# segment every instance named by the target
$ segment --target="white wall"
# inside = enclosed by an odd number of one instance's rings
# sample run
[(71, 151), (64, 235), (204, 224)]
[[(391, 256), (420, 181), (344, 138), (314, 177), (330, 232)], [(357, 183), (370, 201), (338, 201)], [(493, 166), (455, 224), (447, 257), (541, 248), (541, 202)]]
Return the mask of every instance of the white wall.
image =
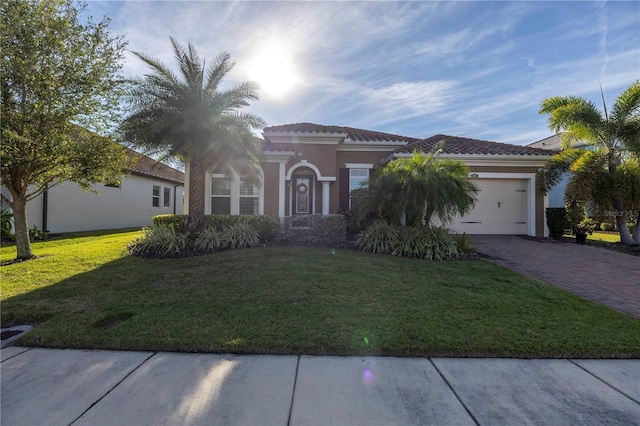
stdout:
[(565, 207), (565, 192), (567, 184), (569, 180), (569, 175), (565, 175), (559, 183), (549, 191), (548, 195), (549, 197), (549, 207), (559, 207), (557, 208)]
[[(122, 179), (120, 188), (107, 187), (101, 184), (92, 186), (100, 193), (84, 192), (74, 183), (68, 182), (55, 186), (48, 191), (48, 216), (47, 229), (52, 233), (58, 233), (146, 226), (151, 224), (151, 218), (156, 215), (174, 213), (174, 191), (177, 191), (175, 195), (176, 213), (181, 214), (183, 210), (183, 185), (177, 186), (173, 183), (137, 175), (131, 175)], [(42, 196), (27, 203), (28, 222), (30, 229), (35, 225), (41, 230), (43, 226), (42, 217), (43, 206)], [(160, 186), (160, 207), (152, 207), (152, 197), (154, 184)], [(170, 207), (163, 207), (164, 188), (171, 188)]]

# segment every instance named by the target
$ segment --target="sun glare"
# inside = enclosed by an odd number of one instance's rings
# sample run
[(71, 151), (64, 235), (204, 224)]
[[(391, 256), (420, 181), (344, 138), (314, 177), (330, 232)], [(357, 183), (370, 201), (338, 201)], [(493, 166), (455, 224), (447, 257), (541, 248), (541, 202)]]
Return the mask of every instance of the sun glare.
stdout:
[(275, 49), (267, 49), (260, 53), (251, 67), (249, 73), (249, 79), (259, 84), (261, 94), (267, 95), (273, 97), (281, 98), (291, 92), (299, 81), (298, 72), (290, 57), (283, 52)]

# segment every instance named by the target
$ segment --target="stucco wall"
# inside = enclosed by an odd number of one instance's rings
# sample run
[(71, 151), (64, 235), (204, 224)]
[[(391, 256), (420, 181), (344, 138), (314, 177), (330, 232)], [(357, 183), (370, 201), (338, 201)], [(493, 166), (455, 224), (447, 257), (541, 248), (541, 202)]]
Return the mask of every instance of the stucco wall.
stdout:
[[(151, 224), (151, 218), (158, 214), (174, 213), (174, 192), (175, 190), (175, 212), (181, 214), (183, 207), (183, 185), (176, 187), (174, 183), (154, 179), (137, 175), (123, 177), (120, 188), (107, 187), (103, 185), (94, 185), (94, 189), (98, 189), (99, 193), (83, 192), (75, 183), (66, 182), (50, 189), (48, 193), (48, 203), (47, 228), (50, 233), (58, 233), (145, 226)], [(27, 208), (29, 227), (37, 226), (39, 230), (43, 228), (43, 210), (42, 195), (28, 203)], [(160, 186), (160, 207), (152, 207), (152, 195), (154, 185)], [(170, 207), (163, 207), (164, 188), (171, 188)]]
[(264, 210), (264, 215), (278, 215), (279, 206), (278, 202), (279, 200), (278, 196), (279, 190), (279, 163), (260, 163), (264, 174)]

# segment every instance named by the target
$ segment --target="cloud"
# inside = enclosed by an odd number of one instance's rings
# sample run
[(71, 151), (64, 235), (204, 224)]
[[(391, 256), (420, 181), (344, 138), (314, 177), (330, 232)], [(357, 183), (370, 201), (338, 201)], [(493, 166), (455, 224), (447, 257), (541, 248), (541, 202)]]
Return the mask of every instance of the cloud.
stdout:
[[(182, 43), (192, 42), (203, 58), (211, 58), (225, 49), (238, 64), (227, 79), (229, 84), (248, 79), (255, 59), (270, 48), (286, 56), (298, 77), (295, 87), (282, 99), (264, 96), (248, 108), (273, 125), (302, 121), (348, 125), (412, 136), (428, 136), (440, 132), (504, 141), (533, 142), (525, 139), (547, 133), (545, 119), (537, 114), (539, 102), (549, 96), (570, 94), (599, 100), (598, 82), (602, 81), (608, 103), (637, 78), (640, 62), (638, 4), (631, 2), (593, 3), (533, 2), (251, 2), (243, 1), (155, 2), (89, 2), (89, 12), (95, 16), (110, 15), (112, 33), (128, 35), (130, 49), (147, 53), (170, 66), (174, 63), (169, 38), (170, 34)], [(140, 75), (148, 71), (143, 62), (127, 53), (124, 74)]]

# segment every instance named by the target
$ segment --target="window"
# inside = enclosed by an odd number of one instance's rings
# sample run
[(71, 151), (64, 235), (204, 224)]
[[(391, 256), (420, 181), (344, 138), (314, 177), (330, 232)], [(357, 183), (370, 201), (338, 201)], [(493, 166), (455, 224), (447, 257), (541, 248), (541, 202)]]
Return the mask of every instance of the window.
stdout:
[[(368, 183), (369, 179), (369, 169), (349, 169), (349, 193), (354, 190), (362, 187), (362, 186), (366, 187)], [(352, 210), (356, 210), (357, 206), (352, 205), (354, 200), (350, 197), (349, 202), (349, 208)]]
[(211, 193), (211, 214), (230, 214), (231, 198), (231, 178), (228, 176), (212, 176)]
[(170, 207), (171, 205), (171, 188), (164, 187), (163, 206), (166, 207)]
[(152, 200), (152, 206), (155, 207), (160, 207), (160, 186), (153, 185)]
[(239, 215), (257, 215), (259, 211), (259, 195), (260, 193), (259, 188), (255, 180), (248, 177), (240, 177), (240, 184)]

